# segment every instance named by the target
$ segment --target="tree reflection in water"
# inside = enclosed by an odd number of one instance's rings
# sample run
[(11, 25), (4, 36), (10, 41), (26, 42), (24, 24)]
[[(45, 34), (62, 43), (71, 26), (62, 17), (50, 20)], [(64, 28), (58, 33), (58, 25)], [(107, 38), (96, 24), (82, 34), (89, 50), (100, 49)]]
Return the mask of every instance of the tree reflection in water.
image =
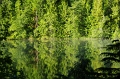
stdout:
[(101, 60), (104, 62), (104, 66), (97, 69), (96, 68), (96, 72), (98, 72), (96, 75), (97, 78), (104, 79), (119, 79), (120, 77), (120, 67), (116, 67), (118, 68), (114, 67), (114, 64), (117, 64), (115, 63), (119, 64), (120, 62), (120, 41), (118, 40), (114, 40), (111, 42), (113, 43), (106, 46), (106, 51), (108, 52), (104, 52), (100, 54), (105, 57)]
[(87, 42), (81, 42), (79, 46), (78, 45), (79, 52), (78, 50), (78, 55), (77, 56), (79, 60), (75, 65), (75, 67), (71, 69), (68, 76), (71, 78), (69, 79), (93, 79), (91, 75), (89, 74), (93, 72), (93, 68), (91, 66), (91, 61), (88, 57), (87, 59), (87, 55), (89, 52), (85, 49), (87, 49), (86, 46), (87, 46)]
[(88, 52), (85, 47), (87, 43), (86, 40), (85, 42), (81, 42), (79, 46), (78, 47), (78, 55), (75, 57), (77, 57), (79, 61), (77, 62), (76, 63), (74, 67), (70, 69), (67, 76), (66, 76), (62, 74), (55, 74), (59, 77), (54, 79), (94, 79), (94, 75), (92, 75), (94, 72), (93, 68), (91, 66), (91, 60), (88, 58), (87, 57)]
[[(104, 52), (100, 55), (104, 57), (102, 60), (104, 64), (101, 68), (101, 64), (96, 65), (92, 62), (95, 62), (97, 59), (96, 55), (99, 55), (99, 49), (93, 47), (95, 43), (93, 45), (87, 41), (81, 41), (78, 43), (75, 39), (74, 43), (70, 40), (64, 41), (62, 40), (58, 41), (58, 40), (55, 42), (44, 42), (46, 43), (39, 42), (35, 42), (17, 41), (1, 42), (0, 47), (0, 77), (4, 79), (49, 79), (113, 79), (119, 77), (120, 70), (119, 68), (113, 67), (114, 63), (119, 63), (120, 59), (120, 51), (119, 47), (120, 47), (119, 41), (113, 41), (113, 44), (111, 44), (106, 47), (107, 51), (108, 52)], [(95, 56), (94, 59), (96, 56), (96, 59), (91, 60), (91, 56)]]
[[(108, 52), (104, 52), (100, 54), (105, 57), (101, 60), (104, 64), (103, 66), (94, 70), (93, 69), (91, 66), (91, 61), (88, 57), (87, 59), (85, 53), (81, 54), (83, 53), (78, 53), (82, 55), (78, 55), (79, 60), (80, 61), (76, 63), (73, 69), (72, 67), (68, 74), (68, 76), (67, 76), (60, 74), (56, 74), (60, 77), (58, 78), (54, 78), (57, 79), (119, 79), (120, 77), (120, 68), (118, 64), (118, 67), (114, 66), (116, 67), (112, 66), (116, 63), (120, 64), (118, 63), (120, 63), (120, 41), (116, 40), (118, 41), (114, 40), (116, 41), (112, 41), (112, 44), (108, 45), (105, 47), (107, 51)], [(81, 49), (84, 51), (85, 51), (85, 49)], [(81, 50), (78, 52), (82, 52)]]
[(17, 68), (16, 70), (15, 62), (14, 64), (11, 58), (11, 54), (8, 52), (7, 51), (7, 47), (6, 49), (7, 43), (6, 45), (4, 41), (2, 42), (1, 40), (0, 45), (0, 78), (3, 79), (25, 79), (25, 75), (23, 73), (22, 69), (18, 70)]

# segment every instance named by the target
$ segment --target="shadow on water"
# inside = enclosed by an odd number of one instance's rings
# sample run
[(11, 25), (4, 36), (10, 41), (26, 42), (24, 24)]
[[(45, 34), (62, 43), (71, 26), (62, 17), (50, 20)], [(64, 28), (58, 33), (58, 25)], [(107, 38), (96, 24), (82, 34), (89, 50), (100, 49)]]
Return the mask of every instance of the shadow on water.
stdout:
[(11, 58), (11, 54), (7, 51), (6, 45), (7, 46), (9, 45), (5, 44), (4, 40), (3, 43), (1, 40), (0, 45), (0, 78), (3, 79), (25, 79), (25, 75), (23, 74), (23, 70), (21, 69), (17, 70), (19, 69), (16, 69), (16, 67), (13, 62)]

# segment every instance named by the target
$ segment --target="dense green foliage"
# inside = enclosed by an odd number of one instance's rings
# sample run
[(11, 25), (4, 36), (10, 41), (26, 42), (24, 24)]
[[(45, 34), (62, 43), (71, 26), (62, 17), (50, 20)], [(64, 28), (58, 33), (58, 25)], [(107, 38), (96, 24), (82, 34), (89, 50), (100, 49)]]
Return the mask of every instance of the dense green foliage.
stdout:
[(66, 37), (64, 38), (71, 37), (77, 37), (82, 36), (95, 37), (114, 38), (116, 38), (120, 36), (119, 31), (120, 31), (119, 27), (120, 27), (120, 1), (118, 0), (0, 0), (0, 38), (9, 39), (13, 39), (32, 38), (30, 37), (39, 38), (46, 38), (57, 37), (61, 38)]

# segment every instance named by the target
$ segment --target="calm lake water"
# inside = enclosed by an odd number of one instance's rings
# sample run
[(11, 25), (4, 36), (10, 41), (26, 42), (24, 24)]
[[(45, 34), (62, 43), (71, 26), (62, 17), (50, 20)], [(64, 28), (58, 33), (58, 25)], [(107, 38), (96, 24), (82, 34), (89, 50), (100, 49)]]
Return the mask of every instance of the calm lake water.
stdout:
[[(99, 55), (106, 50), (102, 47), (104, 47), (112, 42), (110, 40), (96, 39), (88, 39), (82, 38), (84, 39), (53, 39), (43, 42), (45, 41), (37, 41), (19, 40), (1, 41), (0, 46), (0, 78), (3, 79), (97, 79), (97, 76), (95, 76), (95, 70), (98, 68), (105, 66), (105, 63), (101, 62), (102, 56)], [(120, 64), (114, 64), (116, 65), (112, 65), (111, 67), (120, 67)]]

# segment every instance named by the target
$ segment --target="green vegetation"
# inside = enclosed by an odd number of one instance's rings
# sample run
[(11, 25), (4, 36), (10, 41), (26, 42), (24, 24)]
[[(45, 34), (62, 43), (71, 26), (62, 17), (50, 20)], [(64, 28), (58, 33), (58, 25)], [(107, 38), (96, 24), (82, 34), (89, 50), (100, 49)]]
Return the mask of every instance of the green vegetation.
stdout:
[(92, 37), (111, 38), (116, 38), (120, 37), (120, 32), (119, 34), (120, 29), (119, 27), (120, 27), (120, 1), (118, 0), (71, 0), (0, 0), (0, 38), (6, 39), (15, 39), (40, 38), (38, 39), (45, 38), (51, 38), (55, 37), (60, 38), (68, 38), (68, 37), (72, 38), (85, 36), (88, 37)]

